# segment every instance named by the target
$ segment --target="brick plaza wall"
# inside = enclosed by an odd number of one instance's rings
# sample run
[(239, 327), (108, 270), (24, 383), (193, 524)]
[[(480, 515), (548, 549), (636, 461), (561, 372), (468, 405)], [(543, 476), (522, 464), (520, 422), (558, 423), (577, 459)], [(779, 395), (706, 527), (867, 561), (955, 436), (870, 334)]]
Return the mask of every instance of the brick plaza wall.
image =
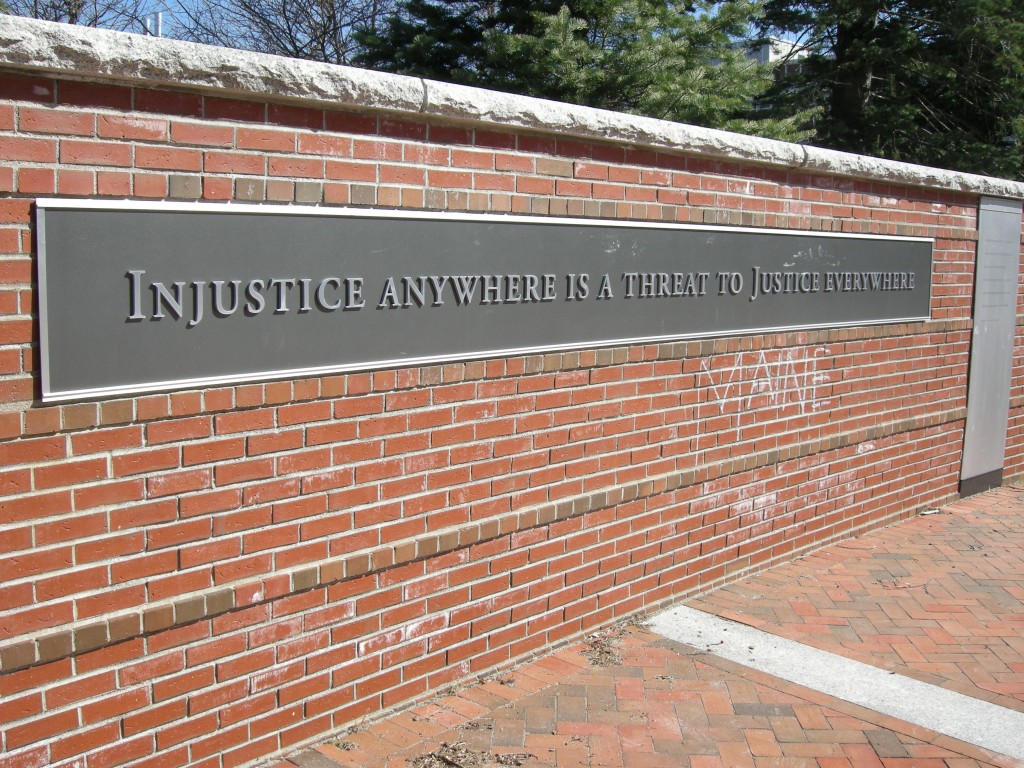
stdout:
[[(1018, 295), (1010, 396), (1010, 408), (1004, 470), (1004, 484), (1021, 481), (1024, 477), (1024, 289), (1018, 287)], [(1024, 273), (1018, 279), (1024, 283)]]
[[(0, 768), (55, 766), (239, 766), (267, 759), (457, 682), (493, 671), (585, 633), (956, 497), (964, 426), (978, 202), (983, 193), (1022, 197), (1016, 184), (884, 166), (895, 178), (801, 169), (706, 151), (596, 138), (516, 124), (382, 109), (96, 73), (44, 70), (9, 59), (0, 65), (0, 704)], [(39, 401), (33, 201), (49, 196), (368, 207), (677, 222), (935, 238), (930, 321), (606, 348), (45, 405)], [(1024, 368), (1018, 353), (1007, 474), (1020, 474), (1024, 453)], [(144, 41), (177, 54), (193, 49), (170, 42)], [(100, 33), (75, 31), (87, 41), (109, 39)]]

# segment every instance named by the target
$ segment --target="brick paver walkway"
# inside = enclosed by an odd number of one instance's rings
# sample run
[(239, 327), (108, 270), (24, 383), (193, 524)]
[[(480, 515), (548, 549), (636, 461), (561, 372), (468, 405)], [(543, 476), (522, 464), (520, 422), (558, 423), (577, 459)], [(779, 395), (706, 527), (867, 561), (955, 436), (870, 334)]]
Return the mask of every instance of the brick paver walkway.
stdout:
[[(923, 768), (1021, 765), (1014, 760), (781, 680), (668, 640), (635, 625), (602, 635), (473, 686), (466, 687), (278, 763), (274, 768), (473, 768), (499, 765), (637, 768), (753, 767), (758, 768)], [(789, 638), (1007, 706), (1024, 710), (1024, 490), (1000, 489), (811, 555), (726, 587), (689, 604)]]
[(1024, 489), (1003, 488), (956, 502), (933, 515), (926, 515), (831, 547), (690, 601), (689, 605), (766, 631), (1024, 712)]

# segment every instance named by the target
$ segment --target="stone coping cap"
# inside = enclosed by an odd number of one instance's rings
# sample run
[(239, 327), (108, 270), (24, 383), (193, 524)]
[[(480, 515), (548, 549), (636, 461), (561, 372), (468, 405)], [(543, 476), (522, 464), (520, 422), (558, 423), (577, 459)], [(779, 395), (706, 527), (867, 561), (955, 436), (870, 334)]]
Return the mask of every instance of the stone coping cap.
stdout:
[(399, 75), (134, 34), (0, 15), (0, 68), (103, 82), (209, 91), (224, 97), (269, 99), (344, 109), (368, 110), (432, 117), (501, 129), (520, 129), (688, 153), (725, 161), (752, 163), (821, 174), (1024, 200), (1024, 183), (891, 161), (609, 111)]

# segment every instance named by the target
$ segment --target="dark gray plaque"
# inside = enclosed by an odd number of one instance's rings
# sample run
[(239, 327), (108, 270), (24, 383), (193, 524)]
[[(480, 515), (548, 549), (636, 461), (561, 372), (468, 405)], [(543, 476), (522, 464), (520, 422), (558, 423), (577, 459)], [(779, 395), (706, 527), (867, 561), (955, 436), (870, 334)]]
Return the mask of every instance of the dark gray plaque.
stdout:
[(616, 344), (924, 319), (929, 317), (932, 244), (930, 240), (588, 220), (263, 206), (38, 200), (38, 226), (43, 395), (47, 401)]

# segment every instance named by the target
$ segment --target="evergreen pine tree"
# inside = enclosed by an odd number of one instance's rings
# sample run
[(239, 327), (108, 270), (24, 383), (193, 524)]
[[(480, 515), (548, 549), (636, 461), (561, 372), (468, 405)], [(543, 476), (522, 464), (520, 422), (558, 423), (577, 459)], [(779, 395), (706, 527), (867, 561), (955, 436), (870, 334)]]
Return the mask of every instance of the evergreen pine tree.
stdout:
[(802, 114), (768, 118), (753, 110), (756, 99), (771, 83), (771, 70), (749, 58), (742, 42), (759, 7), (757, 0), (596, 0), (512, 2), (405, 0), (398, 14), (380, 34), (361, 37), (365, 50), (358, 63), (379, 69), (701, 125), (796, 140), (809, 135), (796, 124), (808, 117)]
[(935, 166), (1012, 178), (1024, 178), (1024, 124), (1024, 25), (1014, 0), (904, 0), (896, 3), (879, 0), (812, 0), (796, 3), (785, 0), (767, 0), (762, 32), (781, 33), (797, 40), (806, 54), (767, 98), (777, 115), (790, 115), (816, 107), (816, 145)]

